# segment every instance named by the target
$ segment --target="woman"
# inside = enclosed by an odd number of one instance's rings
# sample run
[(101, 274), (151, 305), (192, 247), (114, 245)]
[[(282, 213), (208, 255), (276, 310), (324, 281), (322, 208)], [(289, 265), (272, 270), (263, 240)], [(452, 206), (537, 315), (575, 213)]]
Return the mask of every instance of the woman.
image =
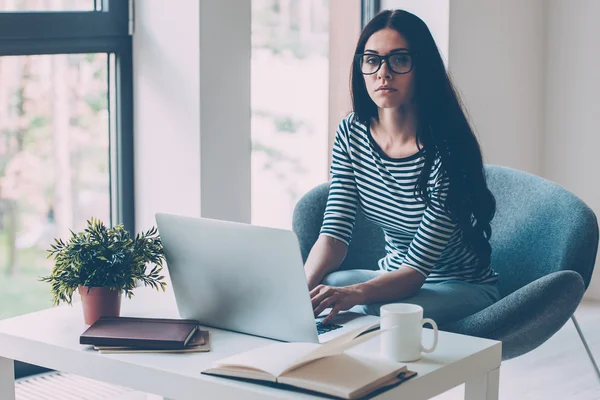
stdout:
[[(378, 315), (381, 303), (406, 302), (423, 306), (425, 315), (441, 324), (473, 314), (498, 300), (497, 275), (490, 266), (490, 222), (495, 212), (495, 201), (486, 184), (480, 147), (461, 106), (433, 38), (424, 22), (413, 14), (400, 10), (380, 12), (365, 28), (358, 41), (351, 76), (353, 112), (340, 123), (335, 138), (331, 170), (332, 180), (321, 232), (306, 261), (305, 268), (315, 315), (330, 307), (333, 311), (322, 321), (327, 324), (339, 311), (351, 309)], [(382, 227), (385, 234), (386, 256), (379, 261), (379, 270), (336, 271), (345, 257), (352, 233), (356, 211), (359, 206), (367, 219)]]

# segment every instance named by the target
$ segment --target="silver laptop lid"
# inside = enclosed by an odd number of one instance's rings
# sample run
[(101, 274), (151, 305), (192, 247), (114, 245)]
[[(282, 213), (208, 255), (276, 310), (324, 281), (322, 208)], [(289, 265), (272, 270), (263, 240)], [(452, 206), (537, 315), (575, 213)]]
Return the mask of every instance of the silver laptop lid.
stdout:
[(291, 231), (217, 220), (157, 213), (156, 220), (180, 317), (199, 320), (204, 325), (286, 341), (318, 342), (317, 332), (298, 242), (295, 233)]

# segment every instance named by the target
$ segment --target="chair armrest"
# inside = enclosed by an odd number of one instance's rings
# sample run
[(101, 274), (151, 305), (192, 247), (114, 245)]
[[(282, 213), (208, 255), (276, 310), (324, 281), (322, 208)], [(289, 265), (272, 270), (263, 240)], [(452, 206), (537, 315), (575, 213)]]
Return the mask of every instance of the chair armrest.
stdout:
[(546, 341), (564, 325), (574, 313), (582, 298), (585, 290), (583, 279), (579, 274), (573, 271), (558, 271), (538, 279), (512, 293), (484, 310), (455, 322), (444, 325), (440, 329), (447, 331), (503, 341), (502, 348), (503, 360), (519, 356), (534, 349)]

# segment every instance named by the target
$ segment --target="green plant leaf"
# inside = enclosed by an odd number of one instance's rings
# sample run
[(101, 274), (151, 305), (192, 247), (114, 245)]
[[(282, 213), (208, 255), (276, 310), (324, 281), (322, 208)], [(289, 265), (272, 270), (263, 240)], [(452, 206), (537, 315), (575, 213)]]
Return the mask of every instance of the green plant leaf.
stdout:
[(107, 287), (124, 292), (127, 297), (131, 299), (136, 280), (141, 281), (144, 285), (165, 291), (166, 285), (164, 278), (160, 273), (165, 260), (162, 245), (157, 228), (153, 227), (145, 232), (139, 233), (132, 239), (122, 224), (109, 228), (99, 219), (92, 217), (87, 222), (86, 228), (81, 232), (76, 233), (72, 231), (69, 240), (55, 239), (48, 250), (48, 258), (54, 258), (55, 264), (49, 276), (41, 277), (40, 281), (50, 283), (54, 305), (64, 302), (71, 304), (73, 294), (79, 285), (91, 287)]

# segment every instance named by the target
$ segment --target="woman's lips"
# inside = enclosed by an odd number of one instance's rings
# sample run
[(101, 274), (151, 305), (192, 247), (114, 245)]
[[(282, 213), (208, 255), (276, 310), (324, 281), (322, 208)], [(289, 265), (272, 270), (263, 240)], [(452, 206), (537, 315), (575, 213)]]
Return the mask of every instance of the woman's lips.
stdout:
[(383, 94), (390, 94), (395, 92), (398, 90), (391, 88), (379, 88), (375, 91), (378, 93)]

